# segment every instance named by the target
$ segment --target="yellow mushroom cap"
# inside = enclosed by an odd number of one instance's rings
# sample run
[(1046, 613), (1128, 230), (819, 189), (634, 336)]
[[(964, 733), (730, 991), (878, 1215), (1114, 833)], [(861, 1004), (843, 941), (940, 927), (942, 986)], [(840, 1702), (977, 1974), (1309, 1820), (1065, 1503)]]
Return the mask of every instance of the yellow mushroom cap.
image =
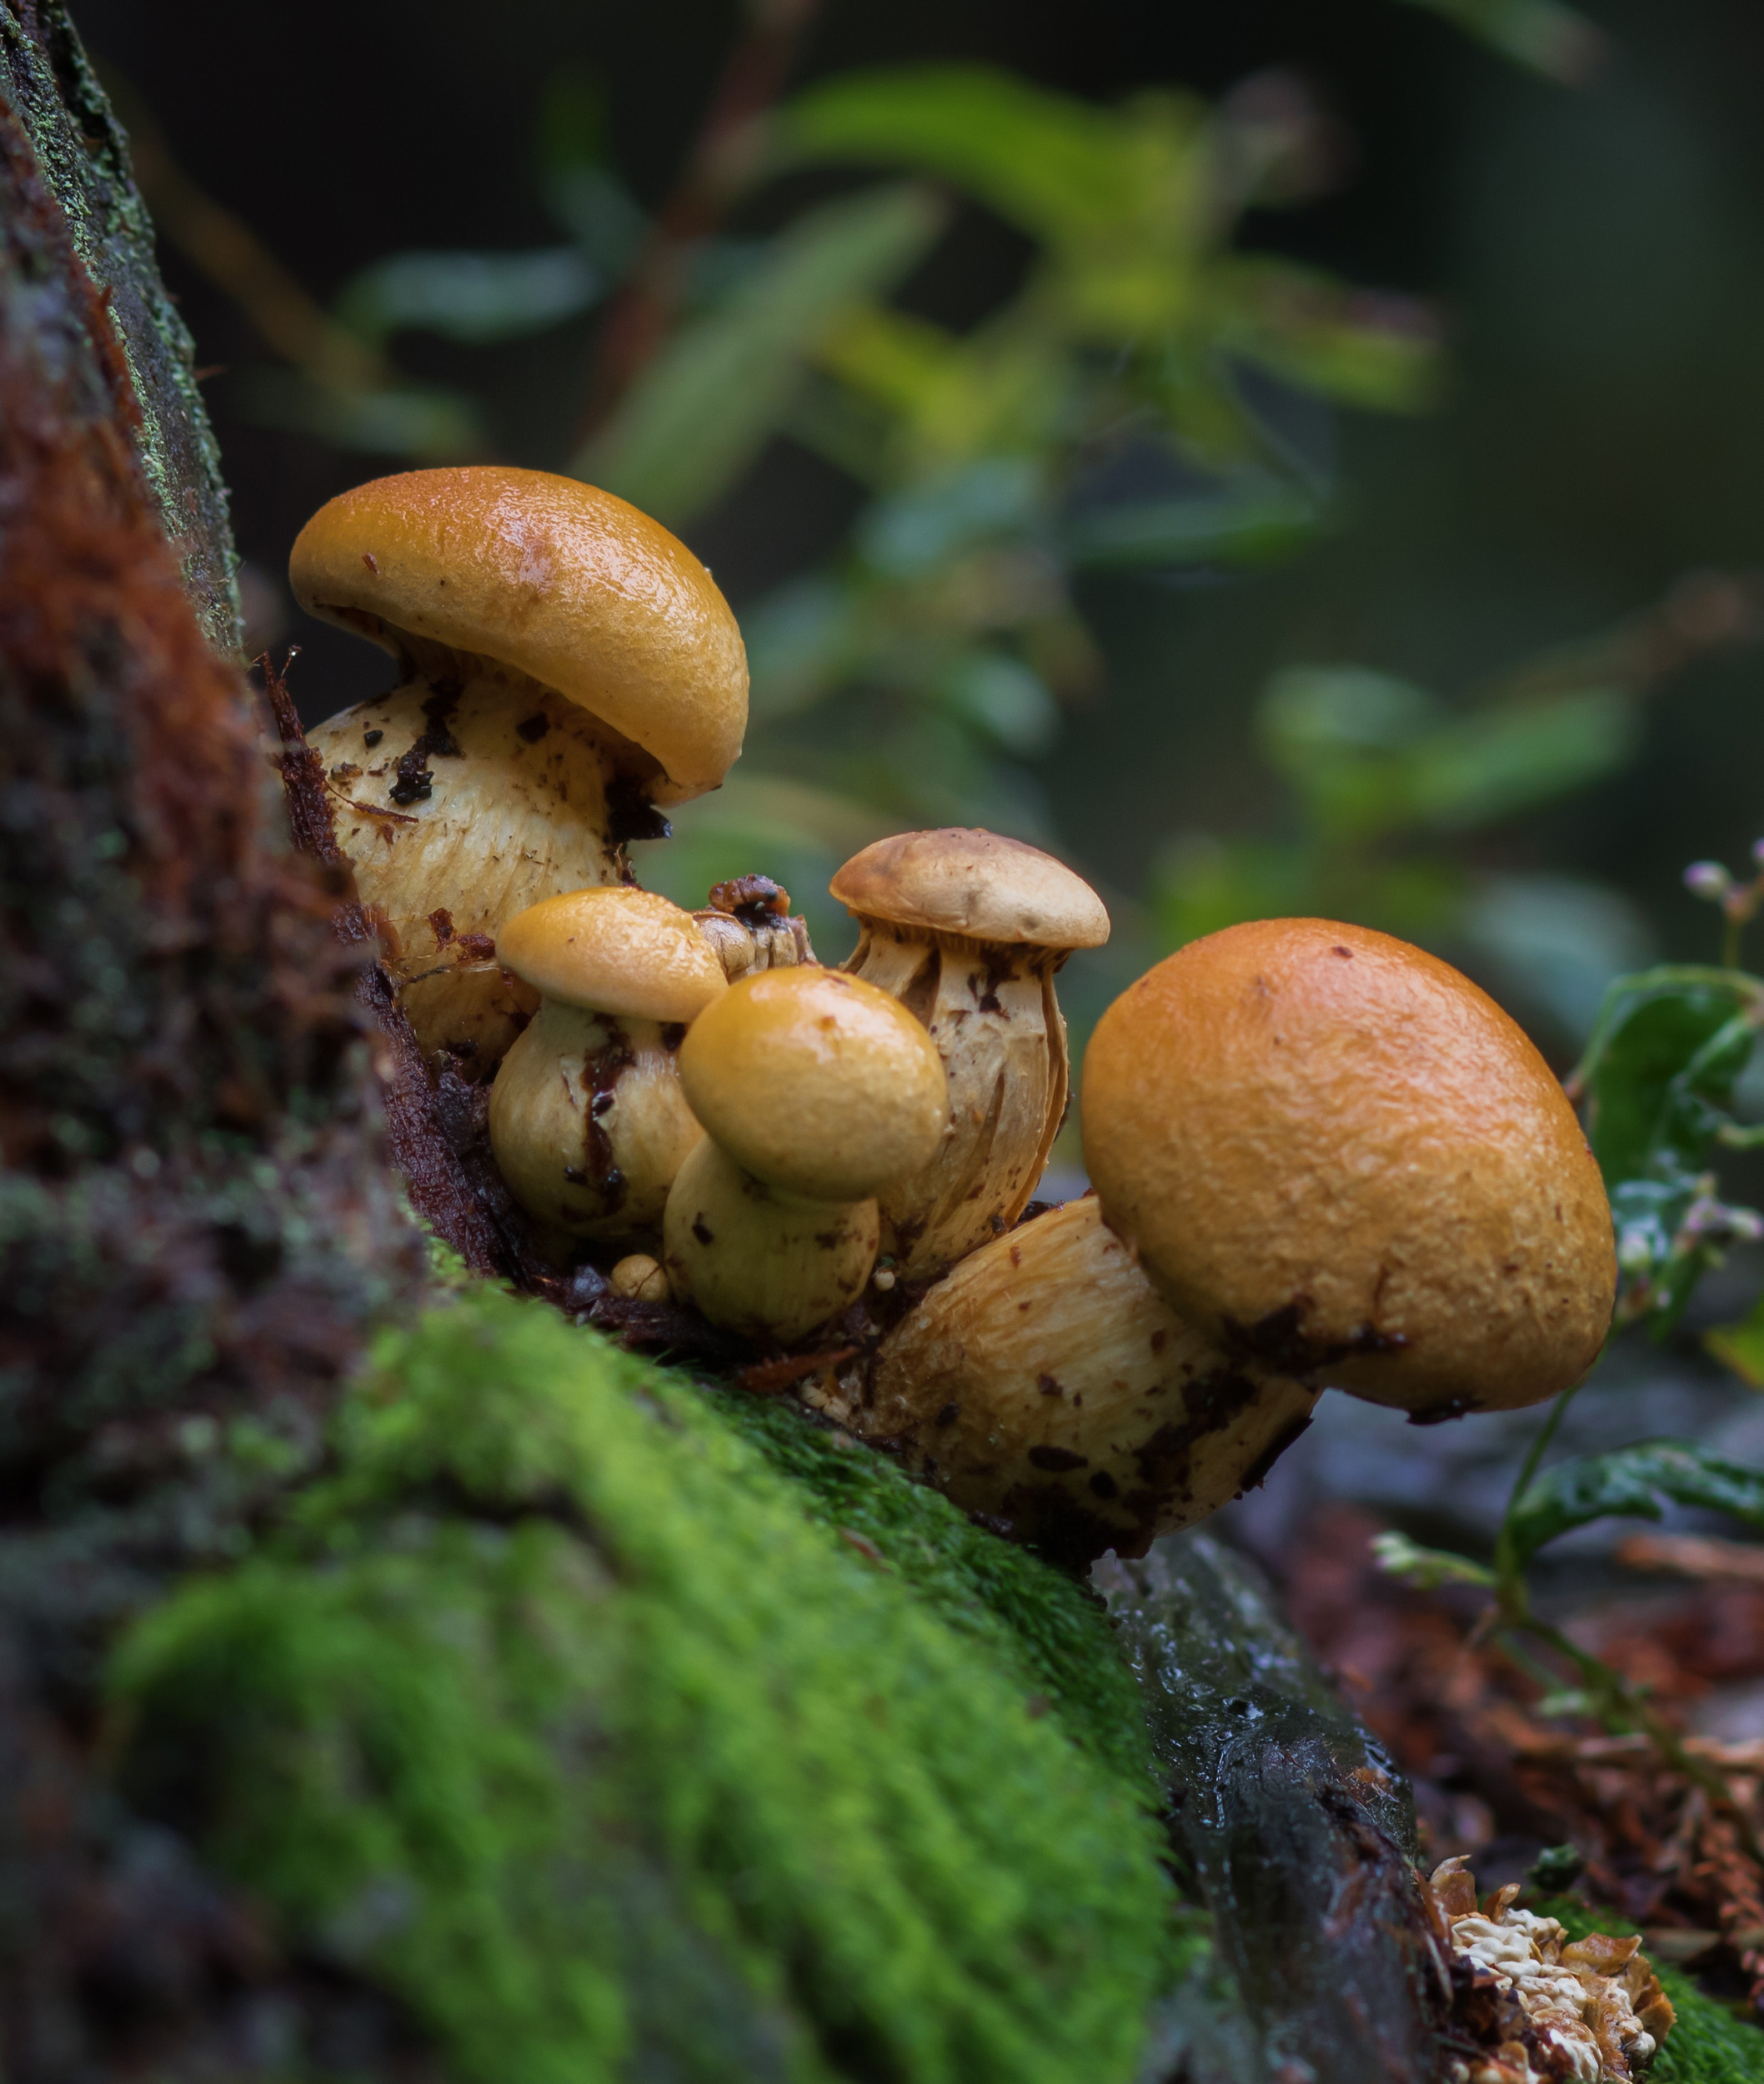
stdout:
[(668, 530), (623, 500), (574, 478), (506, 466), (469, 466), (407, 472), (373, 481), (333, 498), (303, 528), (290, 555), (290, 585), (303, 609), (397, 650), (399, 631), (512, 666), (586, 709), (654, 758), (664, 776), (654, 792), (659, 801), (681, 801), (718, 787), (740, 751), (747, 716), (748, 666), (736, 619), (703, 564)]
[(729, 988), (720, 959), (691, 916), (659, 894), (628, 886), (594, 887), (552, 896), (519, 913), (497, 934), (497, 961), (549, 999), (580, 1008), (666, 1023), (689, 1023)]
[(1084, 880), (1050, 855), (1026, 844), (979, 829), (957, 828), (893, 835), (864, 848), (839, 870), (829, 885), (831, 894), (854, 914), (898, 924), (1003, 944), (1076, 949), (1102, 945), (1110, 937), (1110, 919), (1100, 899)]
[(924, 1029), (894, 998), (854, 978), (815, 965), (764, 971), (739, 980), (702, 1014), (681, 1046), (679, 1071), (689, 1105), (714, 1140), (746, 1171), (784, 1192), (837, 1203), (861, 1200), (929, 1161), (945, 1129), (948, 1093), (938, 1051)]
[(1391, 937), (1326, 920), (1246, 923), (1190, 944), (1129, 987), (1099, 1023), (1084, 1063), (1084, 1154), (1106, 1216), (1178, 1312), (1224, 1343), (1268, 1365), (1427, 1415), (1538, 1401), (1578, 1380), (1596, 1355), (1611, 1320), (1616, 1275), (1611, 1220), (1600, 1172), (1561, 1088), (1529, 1039), (1486, 994), (1446, 964)]

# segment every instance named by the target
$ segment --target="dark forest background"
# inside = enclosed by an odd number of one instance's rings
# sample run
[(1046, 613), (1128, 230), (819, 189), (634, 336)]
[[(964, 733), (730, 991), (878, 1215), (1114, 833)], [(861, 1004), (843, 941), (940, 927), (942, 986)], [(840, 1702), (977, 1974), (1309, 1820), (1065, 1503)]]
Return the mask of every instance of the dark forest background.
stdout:
[[(1285, 795), (1256, 748), (1253, 708), (1270, 672), (1295, 661), (1352, 661), (1452, 694), (1513, 660), (1609, 626), (1698, 569), (1764, 567), (1764, 13), (1743, 0), (1604, 0), (1591, 11), (1610, 43), (1603, 63), (1576, 86), (1519, 68), (1432, 13), (1390, 0), (1193, 0), (1190, 5), (830, 0), (802, 41), (792, 84), (878, 63), (976, 58), (1103, 103), (1164, 83), (1217, 97), (1275, 68), (1305, 83), (1326, 119), (1331, 174), (1303, 209), (1252, 212), (1240, 242), (1434, 301), (1446, 330), (1446, 376), (1436, 408), (1419, 417), (1310, 409), (1304, 438), (1328, 453), (1339, 487), (1328, 526), (1290, 556), (1260, 567), (1080, 574), (1078, 600), (1109, 661), (1108, 684), (1031, 765), (1060, 837), (1117, 899), (1141, 898), (1174, 847), (1280, 830)], [(491, 10), (447, 0), (86, 0), (79, 24), (138, 118), (148, 111), (177, 163), (323, 301), (375, 259), (410, 248), (535, 248), (556, 241), (535, 175), (542, 108), (560, 77), (601, 96), (610, 166), (646, 207), (668, 193), (740, 22), (713, 0), (655, 0), (642, 8), (511, 0)], [(1601, 914), (1612, 959), (1713, 957), (1716, 922), (1681, 886), (1683, 864), (1706, 854), (1739, 863), (1764, 824), (1764, 654), (1742, 644), (1699, 662), (1649, 696), (1639, 746), (1618, 773), (1462, 841), (1476, 869), (1594, 878), (1623, 900)], [(166, 241), (163, 264), (194, 333), (235, 503), (253, 639), (300, 641), (295, 690), (310, 717), (371, 691), (384, 677), (372, 653), (296, 615), (280, 576), (294, 532), (327, 496), (399, 463), (264, 424), (246, 379), (271, 357), (248, 317)], [(733, 493), (685, 530), (740, 610), (835, 544), (860, 503), (851, 481), (786, 438), (776, 439)], [(404, 371), (477, 395), (498, 453), (554, 468), (587, 389), (599, 315), (590, 311), (523, 340), (470, 348), (413, 331), (395, 343)], [(968, 203), (898, 301), (956, 327), (976, 322), (1011, 293), (1029, 258), (1027, 241)], [(803, 176), (742, 203), (732, 228), (761, 233), (801, 203)], [(1578, 1038), (1543, 1020), (1558, 1058)]]

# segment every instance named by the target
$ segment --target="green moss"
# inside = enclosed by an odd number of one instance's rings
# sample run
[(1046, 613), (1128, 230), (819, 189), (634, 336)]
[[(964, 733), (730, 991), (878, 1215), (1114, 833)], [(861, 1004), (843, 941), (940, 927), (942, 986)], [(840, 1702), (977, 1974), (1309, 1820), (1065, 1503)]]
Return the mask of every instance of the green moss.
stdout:
[(841, 1434), (818, 1430), (783, 1405), (735, 1392), (707, 1391), (719, 1415), (799, 1485), (803, 1509), (842, 1535), (869, 1542), (940, 1620), (983, 1643), (990, 1656), (1061, 1716), (1069, 1734), (1132, 1782), (1151, 1786), (1155, 1768), (1137, 1686), (1102, 1616), (1101, 1602), (1084, 1586), (1020, 1548), (975, 1528), (945, 1497), (910, 1480), (897, 1466)]
[[(1735, 2018), (1723, 2006), (1704, 1994), (1690, 1977), (1672, 1967), (1656, 1963), (1655, 1969), (1676, 2014), (1675, 2024), (1648, 2075), (1648, 2084), (1764, 2084), (1764, 2032)], [(1607, 1912), (1591, 1910), (1570, 1898), (1549, 1898), (1532, 1906), (1541, 1914), (1556, 1916), (1576, 1939), (1593, 1931), (1629, 1935), (1639, 1928)]]
[(544, 1309), (483, 1291), (460, 1298), (385, 1344), (342, 1421), (339, 1468), (273, 1545), (228, 1574), (189, 1585), (133, 1632), (115, 1666), (131, 1789), (273, 1904), (291, 1939), (365, 1967), (403, 1996), (438, 2037), (455, 2076), (514, 2084), (855, 2078), (915, 2084), (1105, 2084), (1133, 2076), (1150, 2004), (1172, 1973), (1172, 1908), (1151, 1811), (1133, 1701), (1102, 1619), (1074, 1585), (993, 1543), (863, 1451), (633, 1362)]

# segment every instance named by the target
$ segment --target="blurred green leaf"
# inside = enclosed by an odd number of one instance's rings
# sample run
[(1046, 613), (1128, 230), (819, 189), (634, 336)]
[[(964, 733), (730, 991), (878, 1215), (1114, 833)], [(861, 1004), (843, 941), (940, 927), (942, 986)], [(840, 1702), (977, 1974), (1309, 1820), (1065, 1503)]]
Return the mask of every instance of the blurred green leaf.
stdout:
[(954, 659), (940, 677), (939, 692), (959, 714), (1015, 754), (1030, 756), (1047, 749), (1060, 726), (1059, 705), (1041, 679), (1020, 660), (1001, 651), (988, 649), (965, 652)]
[(1623, 695), (1597, 689), (1522, 707), (1481, 709), (1447, 719), (1436, 698), (1413, 686), (1362, 668), (1291, 668), (1271, 681), (1257, 714), (1260, 733), (1269, 757), (1304, 799), (1326, 836), (1346, 839), (1405, 829), (1464, 830), (1513, 815), (1615, 769), (1631, 751), (1637, 728), (1633, 703)]
[(1441, 830), (1462, 830), (1496, 821), (1586, 785), (1624, 764), (1640, 736), (1636, 707), (1626, 695), (1607, 690), (1591, 690), (1522, 709), (1476, 710), (1431, 734), (1411, 751), (1411, 799), (1416, 822)]
[(1496, 1582), (1492, 1571), (1456, 1553), (1422, 1547), (1401, 1533), (1390, 1530), (1374, 1537), (1371, 1545), (1380, 1570), (1423, 1590), (1434, 1590), (1446, 1584), (1459, 1583), (1489, 1588)]
[(323, 387), (293, 369), (265, 367), (242, 372), (234, 392), (241, 414), (262, 424), (315, 436), (338, 448), (400, 456), (419, 463), (442, 463), (469, 460), (484, 454), (489, 444), (474, 401), (460, 393), (415, 385), (360, 391)]
[(565, 246), (514, 253), (414, 251), (388, 256), (357, 273), (344, 288), (335, 307), (338, 319), (358, 336), (378, 343), (401, 328), (418, 328), (472, 345), (531, 335), (593, 306), (605, 293), (606, 279), (577, 247)]
[(1041, 470), (1033, 457), (989, 458), (960, 470), (942, 473), (874, 502), (860, 518), (855, 535), (859, 553), (871, 566), (893, 578), (915, 578), (934, 573), (952, 556), (982, 540), (1023, 531), (1038, 519), (1041, 501)]
[(1666, 1440), (1635, 1444), (1599, 1455), (1556, 1465), (1536, 1479), (1510, 1509), (1502, 1537), (1521, 1569), (1541, 1547), (1575, 1529), (1607, 1517), (1661, 1518), (1668, 1502), (1718, 1511), (1754, 1528), (1764, 1530), (1764, 1472), (1725, 1460), (1696, 1442)]
[(1586, 15), (1555, 0), (1406, 0), (1408, 3), (1441, 15), (1519, 63), (1568, 84), (1580, 83), (1596, 68), (1606, 53), (1606, 37)]
[(1614, 984), (1576, 1079), (1588, 1100), (1588, 1135), (1611, 1197), (1627, 1315), (1646, 1315), (1661, 1336), (1676, 1321), (1701, 1274), (1735, 1235), (1756, 1234), (1758, 1218), (1718, 1201), (1708, 1162), (1718, 1143), (1736, 1132), (1726, 1105), (1755, 1047), (1764, 1011), (1764, 985), (1739, 972), (1666, 966)]
[(1613, 977), (1641, 969), (1653, 955), (1651, 935), (1635, 907), (1617, 891), (1604, 884), (1566, 876), (1505, 874), (1486, 877), (1464, 908), (1456, 929), (1479, 959), (1476, 971), (1526, 1014), (1534, 1009), (1551, 1017), (1567, 1038), (1579, 1045), (1590, 1032)]
[(944, 219), (935, 199), (917, 188), (895, 186), (867, 192), (822, 206), (792, 223), (774, 242), (770, 253), (719, 308), (685, 326), (654, 363), (611, 422), (573, 461), (573, 472), (625, 498), (669, 525), (678, 525), (714, 501), (753, 460), (784, 414), (804, 380), (805, 358), (854, 303), (890, 288), (927, 249)]
[(1251, 839), (1227, 842), (1193, 834), (1166, 850), (1153, 865), (1149, 901), (1165, 944), (1174, 948), (1246, 919), (1291, 915), (1304, 910), (1310, 893), (1313, 864), (1309, 849)]
[(749, 714), (756, 723), (788, 715), (807, 707), (826, 692), (862, 654), (864, 632), (854, 590), (830, 576), (816, 574), (786, 584), (745, 613), (741, 619), (750, 674)]
[(1222, 257), (1210, 273), (1211, 294), (1218, 306), (1213, 335), (1215, 344), (1312, 392), (1353, 405), (1386, 411), (1415, 412), (1427, 409), (1436, 402), (1440, 370), (1438, 324), (1427, 308), (1415, 299), (1356, 289), (1316, 271), (1264, 256)]
[(1704, 1346), (1711, 1355), (1754, 1389), (1764, 1390), (1764, 1296), (1761, 1296), (1744, 1319), (1730, 1325), (1715, 1328), (1704, 1335)]
[(1170, 98), (1152, 98), (1133, 116), (1040, 88), (1005, 72), (979, 66), (925, 66), (852, 73), (816, 84), (785, 108), (778, 119), (776, 148), (784, 164), (839, 160), (905, 168), (943, 177), (1035, 236), (1071, 247), (1101, 233), (1119, 239), (1122, 225), (1144, 216), (1150, 197), (1176, 176), (1184, 148), (1199, 130), (1198, 111)]
[(1083, 569), (1126, 568), (1205, 563), (1254, 565), (1288, 553), (1316, 534), (1324, 517), (1318, 501), (1292, 487), (1260, 478), (1235, 488), (1183, 498), (1122, 503), (1079, 510), (1061, 521), (1058, 540), (1068, 561)]

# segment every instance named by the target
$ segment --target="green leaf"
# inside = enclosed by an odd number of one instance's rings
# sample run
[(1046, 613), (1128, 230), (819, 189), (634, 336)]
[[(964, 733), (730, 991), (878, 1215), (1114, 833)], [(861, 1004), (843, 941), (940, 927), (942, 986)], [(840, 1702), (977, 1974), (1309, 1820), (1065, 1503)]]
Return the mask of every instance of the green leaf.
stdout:
[(413, 251), (388, 256), (358, 273), (344, 288), (335, 307), (338, 319), (359, 337), (378, 343), (401, 328), (418, 328), (472, 345), (533, 334), (591, 307), (605, 293), (606, 279), (576, 246), (564, 246), (516, 253)]
[(1318, 502), (1295, 488), (1270, 481), (1255, 481), (1234, 489), (1185, 498), (1122, 503), (1076, 512), (1060, 524), (1060, 542), (1067, 560), (1079, 566), (1100, 569), (1181, 565), (1204, 563), (1254, 565), (1283, 555), (1317, 533), (1324, 517)]
[(1460, 1583), (1491, 1588), (1496, 1581), (1492, 1571), (1456, 1553), (1421, 1547), (1398, 1531), (1387, 1531), (1373, 1537), (1371, 1545), (1381, 1570), (1423, 1590), (1434, 1590), (1446, 1583)]
[(1118, 239), (1123, 223), (1145, 215), (1150, 195), (1176, 174), (1183, 148), (1199, 127), (1185, 103), (1123, 114), (1030, 84), (1005, 73), (981, 66), (928, 66), (839, 74), (796, 98), (778, 118), (775, 148), (784, 164), (844, 160), (902, 168), (946, 178), (1033, 235), (1070, 248), (1103, 233)]
[(892, 185), (826, 204), (801, 218), (778, 237), (769, 255), (719, 307), (686, 327), (666, 348), (605, 428), (574, 458), (572, 470), (674, 526), (704, 510), (735, 481), (778, 426), (804, 382), (806, 358), (855, 303), (890, 289), (926, 250), (943, 223), (944, 213), (934, 198), (918, 188)]
[(1412, 753), (1409, 794), (1416, 821), (1439, 830), (1463, 830), (1495, 822), (1571, 791), (1621, 767), (1635, 749), (1640, 730), (1635, 705), (1626, 695), (1610, 690), (1589, 690), (1521, 709), (1475, 711), (1430, 734)]
[(1752, 1388), (1764, 1390), (1764, 1296), (1761, 1296), (1743, 1320), (1711, 1330), (1704, 1336), (1705, 1349)]
[(1633, 1180), (1670, 1179), (1683, 1172), (1701, 1172), (1728, 1117), (1724, 1109), (1750, 1057), (1764, 1013), (1764, 984), (1738, 972), (1689, 966), (1667, 966), (1616, 980), (1575, 1080), (1587, 1097), (1589, 1140), (1610, 1190)]
[(316, 437), (340, 448), (395, 455), (420, 463), (438, 464), (468, 460), (484, 453), (489, 440), (474, 401), (461, 393), (416, 385), (357, 390), (322, 386), (293, 369), (265, 367), (243, 371), (233, 393), (243, 415), (260, 423)]
[(1566, 83), (1577, 83), (1586, 78), (1602, 60), (1606, 48), (1605, 36), (1586, 15), (1555, 0), (1406, 0), (1446, 18), (1516, 63)]
[(856, 542), (861, 555), (876, 569), (896, 579), (921, 579), (943, 567), (950, 557), (984, 540), (1022, 534), (1040, 518), (1043, 473), (1035, 459), (1025, 457), (995, 457), (983, 459), (958, 471), (942, 473), (873, 503), (859, 519)]
[(1764, 1532), (1764, 1472), (1725, 1460), (1696, 1442), (1664, 1440), (1634, 1444), (1603, 1455), (1559, 1464), (1536, 1478), (1510, 1510), (1504, 1533), (1516, 1567), (1522, 1567), (1541, 1546), (1575, 1529), (1606, 1517), (1661, 1518), (1667, 1502), (1718, 1511)]
[(1315, 270), (1260, 255), (1221, 258), (1210, 273), (1210, 293), (1216, 303), (1213, 333), (1217, 346), (1305, 388), (1365, 408), (1404, 412), (1424, 411), (1436, 402), (1440, 373), (1439, 326), (1429, 308), (1416, 299), (1352, 288)]
[(1752, 1053), (1764, 1013), (1764, 984), (1736, 971), (1667, 966), (1614, 983), (1575, 1081), (1589, 1100), (1589, 1138), (1611, 1195), (1624, 1290), (1623, 1315), (1646, 1315), (1660, 1336), (1676, 1321), (1700, 1277), (1733, 1237), (1758, 1235), (1759, 1218), (1719, 1201), (1708, 1161), (1720, 1142), (1740, 1134), (1726, 1106)]

